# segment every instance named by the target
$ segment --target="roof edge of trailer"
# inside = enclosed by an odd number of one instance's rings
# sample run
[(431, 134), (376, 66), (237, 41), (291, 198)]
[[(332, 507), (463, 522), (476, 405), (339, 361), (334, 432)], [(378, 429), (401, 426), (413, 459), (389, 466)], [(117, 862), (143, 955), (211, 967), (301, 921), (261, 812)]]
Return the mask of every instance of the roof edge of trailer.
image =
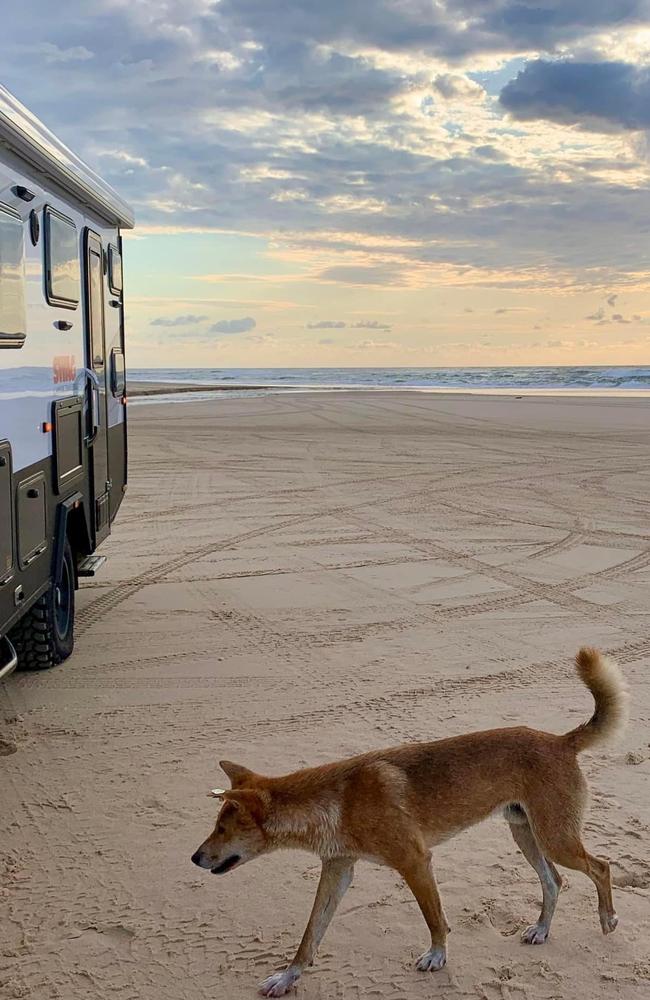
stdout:
[(68, 190), (85, 205), (97, 213), (109, 223), (128, 229), (134, 228), (134, 213), (130, 206), (104, 181), (60, 140), (34, 115), (5, 88), (0, 83), (0, 143), (19, 155), (42, 175), (50, 178)]

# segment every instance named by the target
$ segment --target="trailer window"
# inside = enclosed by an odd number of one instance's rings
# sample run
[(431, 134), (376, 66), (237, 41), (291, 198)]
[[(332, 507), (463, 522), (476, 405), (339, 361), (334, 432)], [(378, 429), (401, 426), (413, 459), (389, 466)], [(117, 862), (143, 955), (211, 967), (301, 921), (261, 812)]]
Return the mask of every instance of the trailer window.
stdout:
[(91, 343), (92, 365), (96, 370), (104, 367), (104, 325), (103, 302), (103, 273), (102, 258), (99, 251), (90, 248), (88, 258), (90, 335)]
[(50, 207), (45, 208), (45, 225), (46, 289), (48, 302), (52, 305), (75, 309), (79, 303), (80, 293), (80, 279), (79, 246), (76, 227), (73, 222)]
[(113, 349), (111, 353), (111, 387), (112, 395), (117, 398), (121, 398), (125, 395), (126, 389), (126, 384), (125, 361), (122, 351), (118, 349)]
[(24, 249), (23, 225), (20, 216), (8, 207), (0, 204), (0, 348), (19, 348), (23, 346), (26, 336), (25, 291)]
[(110, 290), (113, 294), (120, 295), (123, 288), (122, 265), (122, 259), (119, 250), (114, 245), (109, 245), (108, 252), (108, 264), (109, 286)]

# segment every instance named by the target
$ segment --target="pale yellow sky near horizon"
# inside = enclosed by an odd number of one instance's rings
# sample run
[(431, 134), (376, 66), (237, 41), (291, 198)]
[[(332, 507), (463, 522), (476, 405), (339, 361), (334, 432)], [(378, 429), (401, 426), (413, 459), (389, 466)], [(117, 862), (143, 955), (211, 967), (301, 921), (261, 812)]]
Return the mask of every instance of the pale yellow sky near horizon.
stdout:
[[(466, 269), (416, 267), (394, 284), (373, 285), (323, 279), (314, 275), (314, 265), (304, 263), (295, 250), (288, 255), (289, 273), (269, 274), (264, 269), (269, 263), (277, 268), (278, 254), (264, 243), (254, 256), (261, 273), (235, 274), (226, 270), (202, 274), (183, 274), (183, 243), (198, 234), (152, 232), (125, 241), (127, 323), (129, 336), (129, 365), (137, 367), (415, 367), (505, 365), (634, 365), (650, 363), (650, 314), (646, 281), (606, 287), (578, 284), (570, 273), (529, 274), (514, 270), (491, 273)], [(206, 259), (212, 251), (221, 259), (238, 235), (209, 233), (200, 235)], [(147, 272), (155, 246), (167, 258), (168, 276)], [(238, 332), (212, 333), (211, 327), (231, 322)], [(385, 266), (379, 257), (370, 255), (368, 268)], [(173, 294), (154, 294), (162, 280)], [(247, 320), (254, 323), (251, 329), (237, 329)], [(151, 294), (138, 295), (138, 286)]]

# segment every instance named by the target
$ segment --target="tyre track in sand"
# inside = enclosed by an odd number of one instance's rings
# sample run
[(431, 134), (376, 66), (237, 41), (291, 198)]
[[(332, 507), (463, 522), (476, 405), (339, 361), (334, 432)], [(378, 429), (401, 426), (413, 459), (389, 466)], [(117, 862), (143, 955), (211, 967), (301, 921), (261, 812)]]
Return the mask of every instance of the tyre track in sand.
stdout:
[(135, 594), (148, 584), (160, 582), (172, 572), (208, 555), (227, 549), (242, 542), (277, 532), (286, 528), (324, 518), (344, 514), (371, 506), (379, 506), (414, 497), (428, 491), (427, 487), (405, 493), (401, 493), (383, 498), (368, 498), (349, 504), (344, 504), (305, 514), (301, 514), (273, 524), (267, 525), (201, 546), (153, 566), (127, 581), (119, 584), (112, 590), (91, 602), (78, 612), (76, 625), (78, 634), (82, 634), (104, 615)]
[[(188, 551), (170, 560), (157, 564), (100, 596), (77, 613), (77, 632), (81, 635), (104, 615), (151, 583), (161, 582), (172, 572), (208, 555), (227, 549), (241, 542), (273, 533), (298, 524), (351, 512), (371, 506), (376, 507), (414, 498), (430, 491), (433, 484), (415, 490), (380, 499), (372, 498), (292, 517), (277, 523), (256, 528)], [(432, 549), (436, 555), (511, 585), (518, 585), (531, 594), (531, 599), (547, 599), (577, 612), (590, 613), (596, 606), (601, 614), (603, 609), (564, 591), (556, 585), (539, 584), (506, 570), (490, 567), (473, 557), (460, 554), (432, 542), (427, 544), (427, 550)], [(572, 533), (534, 553), (533, 558), (539, 558), (568, 549), (586, 538), (609, 540), (613, 534), (595, 530), (576, 532), (572, 540)], [(494, 513), (436, 497), (435, 501), (441, 506), (494, 518)], [(506, 515), (496, 515), (509, 521), (541, 526), (538, 521), (527, 521)], [(621, 544), (624, 538), (628, 545), (632, 538), (650, 538), (650, 536), (629, 535), (623, 536), (616, 535), (616, 540)], [(601, 573), (585, 575), (587, 582), (597, 579)], [(407, 535), (402, 541), (412, 545), (414, 540)], [(581, 585), (580, 581), (571, 581), (572, 590)], [(625, 563), (617, 567), (624, 572)], [(642, 560), (644, 553), (633, 558)], [(382, 524), (381, 531), (389, 530)], [(639, 566), (647, 564), (641, 560)]]
[[(412, 720), (409, 707), (435, 701), (438, 711), (448, 703), (460, 704), (460, 698), (467, 710), (468, 700), (484, 698), (488, 694), (533, 688), (563, 681), (574, 683), (574, 672), (570, 661), (565, 657), (555, 657), (485, 674), (453, 677), (432, 677), (431, 682), (360, 698), (353, 695), (359, 688), (354, 679), (348, 695), (344, 699), (320, 708), (249, 720), (241, 720), (231, 714), (211, 716), (210, 731), (192, 733), (193, 746), (214, 746), (215, 739), (242, 742), (273, 738), (277, 733), (298, 730), (305, 732), (346, 721), (354, 714), (375, 731), (379, 728), (395, 735), (397, 743), (422, 738), (408, 733)], [(124, 736), (124, 721), (117, 722), (114, 733), (109, 729), (94, 735), (89, 731), (83, 734), (85, 741), (100, 744), (106, 739), (122, 737), (127, 743), (132, 740), (139, 742), (146, 737), (147, 746), (153, 749), (163, 747), (170, 752), (181, 752), (187, 741), (185, 732), (177, 736), (161, 731), (161, 718), (156, 718), (139, 729), (129, 726), (128, 735)], [(650, 638), (646, 637), (606, 648), (602, 651), (623, 665), (640, 663), (650, 659)], [(311, 670), (303, 671), (301, 663), (300, 674), (306, 684), (327, 689), (327, 684)], [(265, 701), (260, 701), (259, 710), (264, 711)], [(253, 711), (253, 703), (249, 701), (248, 712)], [(192, 687), (192, 679), (187, 677), (187, 686)], [(191, 712), (193, 704), (187, 703), (187, 711)]]

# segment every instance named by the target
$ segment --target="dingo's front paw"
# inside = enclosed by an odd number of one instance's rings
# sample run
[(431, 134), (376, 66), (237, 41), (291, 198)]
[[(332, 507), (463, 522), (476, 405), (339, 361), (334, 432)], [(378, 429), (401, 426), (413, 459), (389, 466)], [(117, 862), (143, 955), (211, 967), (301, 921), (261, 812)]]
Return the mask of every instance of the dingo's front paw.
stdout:
[(293, 986), (301, 974), (299, 970), (290, 966), (282, 972), (275, 973), (267, 978), (264, 982), (260, 984), (259, 992), (262, 996), (271, 997), (280, 997), (287, 993)]
[(446, 948), (438, 946), (430, 949), (416, 960), (416, 968), (421, 971), (436, 971), (444, 967), (447, 961)]
[(526, 944), (539, 945), (545, 943), (548, 937), (549, 931), (549, 927), (541, 922), (535, 924), (528, 927), (522, 932), (521, 937), (522, 942)]

